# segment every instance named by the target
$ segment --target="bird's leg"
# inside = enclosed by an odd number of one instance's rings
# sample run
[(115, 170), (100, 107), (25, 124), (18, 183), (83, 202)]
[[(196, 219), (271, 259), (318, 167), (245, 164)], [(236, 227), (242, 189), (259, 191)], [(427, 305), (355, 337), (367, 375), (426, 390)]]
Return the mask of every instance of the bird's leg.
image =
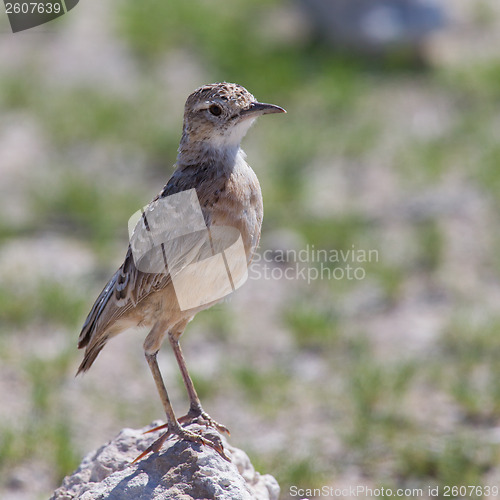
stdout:
[(145, 355), (153, 376), (154, 380), (156, 384), (159, 395), (166, 413), (168, 427), (171, 432), (175, 432), (174, 430), (178, 424), (177, 420), (174, 413), (163, 379), (158, 365), (157, 358), (157, 351), (156, 353), (150, 354), (146, 353)]
[(179, 419), (180, 424), (181, 423), (191, 422), (197, 418), (201, 418), (207, 426), (210, 426), (229, 435), (229, 431), (225, 426), (218, 423), (209, 416), (203, 409), (191, 378), (188, 372), (185, 360), (178, 340), (179, 336), (172, 333), (169, 333), (168, 337), (180, 369), (185, 386), (187, 390), (190, 402), (190, 408), (187, 414)]
[(156, 453), (159, 452), (166, 439), (179, 427), (180, 427), (177, 421), (165, 386), (158, 365), (156, 357), (158, 353), (148, 354), (147, 351), (145, 355), (157, 387), (158, 392), (166, 413), (167, 419), (167, 424), (161, 427), (166, 427), (167, 431), (134, 460), (132, 464), (137, 462), (147, 455), (152, 452)]
[(225, 453), (221, 442), (214, 442), (205, 438), (199, 434), (187, 430), (181, 427), (175, 416), (157, 361), (157, 351), (151, 354), (146, 351), (146, 358), (151, 370), (159, 394), (166, 413), (167, 420), (167, 424), (160, 427), (167, 427), (168, 430), (131, 463), (135, 463), (151, 452), (158, 452), (167, 438), (172, 434), (177, 435), (180, 439), (184, 439), (209, 446), (216, 450), (224, 459), (229, 460)]

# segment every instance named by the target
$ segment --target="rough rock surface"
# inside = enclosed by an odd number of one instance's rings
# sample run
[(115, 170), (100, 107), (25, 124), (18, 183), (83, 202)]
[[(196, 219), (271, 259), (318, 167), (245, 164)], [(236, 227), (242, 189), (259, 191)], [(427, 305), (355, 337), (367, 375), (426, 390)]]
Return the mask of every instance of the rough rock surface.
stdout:
[[(118, 500), (165, 499), (185, 500), (198, 499), (236, 500), (240, 499), (277, 500), (279, 495), (279, 486), (274, 477), (256, 472), (247, 455), (242, 451), (229, 445), (222, 436), (225, 451), (232, 462), (226, 461), (212, 448), (194, 443), (169, 438), (159, 453), (149, 455), (134, 465), (129, 464), (156, 439), (161, 435), (162, 431), (144, 434), (147, 430), (162, 423), (154, 422), (151, 427), (137, 430), (124, 428), (118, 436), (97, 450), (88, 454), (74, 473), (64, 479), (62, 486), (55, 491), (50, 500), (68, 500), (72, 499), (91, 500), (114, 499)], [(193, 424), (188, 427), (194, 431), (202, 430), (205, 436), (218, 435), (215, 431)]]

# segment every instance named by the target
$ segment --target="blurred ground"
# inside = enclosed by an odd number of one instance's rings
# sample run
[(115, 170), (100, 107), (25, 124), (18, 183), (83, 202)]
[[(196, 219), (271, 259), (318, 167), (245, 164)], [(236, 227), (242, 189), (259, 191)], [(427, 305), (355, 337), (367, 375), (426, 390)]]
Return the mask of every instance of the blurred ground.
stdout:
[[(290, 484), (303, 488), (358, 485), (412, 488), (451, 485), (499, 485), (500, 387), (499, 285), (500, 91), (499, 8), (495, 0), (444, 2), (451, 26), (426, 42), (427, 68), (414, 69), (398, 60), (372, 61), (336, 54), (311, 39), (296, 6), (284, 1), (184, 2), (84, 1), (62, 19), (26, 33), (9, 34), (6, 17), (0, 17), (0, 407), (0, 498), (5, 499), (44, 499), (89, 451), (112, 437), (123, 427), (142, 427), (163, 414), (142, 350), (143, 334), (131, 331), (110, 342), (86, 377), (73, 378), (82, 354), (75, 350), (79, 329), (91, 304), (125, 255), (128, 217), (159, 191), (171, 173), (181, 129), (183, 104), (188, 93), (203, 83), (223, 80), (241, 83), (260, 99), (286, 107), (287, 116), (262, 120), (249, 133), (243, 146), (262, 183), (266, 210), (261, 253), (276, 259), (255, 264), (250, 279), (231, 300), (197, 316), (182, 339), (186, 357), (206, 411), (232, 430), (232, 443), (248, 452), (255, 466), (279, 479), (283, 498), (289, 498)], [(174, 359), (166, 345), (159, 360), (178, 415), (186, 409), (187, 400)], [(377, 259), (340, 262), (300, 262), (299, 250), (376, 251)], [(363, 270), (362, 279), (286, 279), (301, 267), (345, 271), (348, 264)], [(297, 251), (284, 263), (279, 250)]]

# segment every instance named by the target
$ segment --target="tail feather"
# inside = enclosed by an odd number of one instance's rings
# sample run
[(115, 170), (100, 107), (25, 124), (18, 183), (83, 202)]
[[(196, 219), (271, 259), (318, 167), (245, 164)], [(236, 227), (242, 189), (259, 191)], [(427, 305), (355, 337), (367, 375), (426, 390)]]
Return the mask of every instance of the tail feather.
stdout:
[(97, 330), (106, 326), (103, 321), (104, 317), (103, 313), (113, 294), (118, 272), (116, 273), (107, 284), (98, 297), (86, 319), (78, 340), (78, 348), (80, 349), (88, 345), (95, 335)]
[(108, 335), (104, 335), (95, 342), (91, 343), (87, 348), (85, 352), (84, 358), (81, 363), (77, 371), (77, 376), (81, 373), (85, 372), (89, 369), (104, 346), (108, 340)]
[(86, 347), (84, 358), (77, 371), (77, 375), (88, 370), (106, 343), (109, 337), (107, 330), (115, 315), (116, 309), (110, 299), (114, 293), (114, 289), (117, 278), (117, 272), (99, 295), (86, 319), (78, 340), (78, 349)]

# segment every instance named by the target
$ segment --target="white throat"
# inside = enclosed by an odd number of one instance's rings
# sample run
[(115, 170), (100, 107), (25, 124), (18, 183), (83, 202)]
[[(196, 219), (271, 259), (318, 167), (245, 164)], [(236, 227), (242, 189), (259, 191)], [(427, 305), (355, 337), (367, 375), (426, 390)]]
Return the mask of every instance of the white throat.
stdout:
[(245, 135), (254, 122), (256, 118), (250, 118), (241, 121), (235, 125), (227, 129), (224, 134), (217, 134), (211, 137), (208, 141), (213, 148), (228, 149), (234, 148), (238, 146)]

